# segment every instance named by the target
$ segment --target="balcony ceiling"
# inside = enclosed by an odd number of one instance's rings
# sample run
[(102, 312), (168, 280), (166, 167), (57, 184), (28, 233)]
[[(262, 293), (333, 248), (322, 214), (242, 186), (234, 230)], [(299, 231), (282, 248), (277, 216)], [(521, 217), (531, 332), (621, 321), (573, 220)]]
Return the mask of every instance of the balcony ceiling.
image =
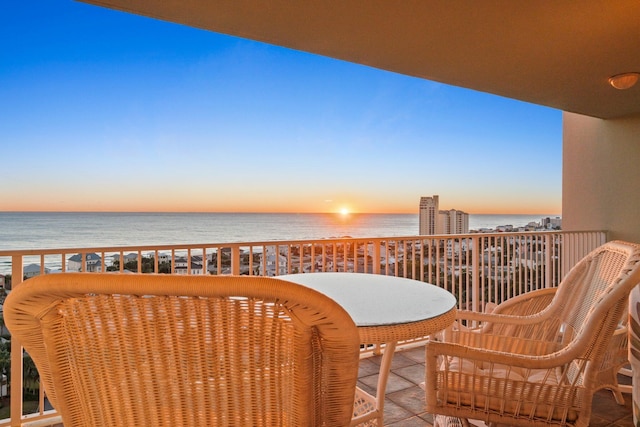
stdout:
[(260, 41), (417, 77), (503, 96), (566, 111), (607, 119), (640, 114), (640, 83), (626, 91), (614, 89), (608, 83), (609, 76), (627, 72), (640, 72), (640, 0), (550, 0), (528, 1), (500, 0), (474, 1), (426, 0), (86, 0), (82, 1), (216, 32)]

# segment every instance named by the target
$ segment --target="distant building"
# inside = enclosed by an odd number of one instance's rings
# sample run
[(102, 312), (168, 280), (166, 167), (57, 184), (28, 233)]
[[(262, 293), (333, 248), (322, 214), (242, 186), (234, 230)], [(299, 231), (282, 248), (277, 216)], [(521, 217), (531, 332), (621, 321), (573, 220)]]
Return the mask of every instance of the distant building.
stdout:
[(124, 263), (126, 264), (130, 262), (137, 262), (138, 260), (138, 254), (136, 253), (127, 253), (129, 254), (124, 254), (123, 259), (124, 259)]
[(174, 273), (180, 275), (185, 275), (189, 274), (194, 275), (199, 275), (203, 274), (203, 260), (202, 256), (196, 255), (192, 255), (189, 263), (187, 257), (176, 257), (174, 264)]
[(266, 276), (271, 276), (287, 274), (287, 257), (283, 254), (275, 251), (277, 247), (271, 246), (267, 246), (266, 251), (260, 260), (260, 271), (264, 271)]
[(438, 233), (439, 207), (439, 195), (435, 195), (431, 197), (421, 197), (419, 208), (419, 235), (434, 235)]
[[(29, 278), (34, 277), (40, 274), (41, 269), (39, 264), (29, 264), (23, 268), (23, 274), (25, 278)], [(45, 274), (50, 272), (49, 268), (44, 268), (44, 272)]]
[(547, 217), (546, 218), (542, 218), (541, 222), (541, 226), (544, 228), (549, 229), (554, 229), (558, 230), (561, 229), (562, 221), (560, 217), (551, 218)]
[(170, 263), (172, 259), (172, 257), (171, 253), (158, 253), (158, 262), (161, 263)]
[(465, 212), (453, 209), (449, 210), (439, 211), (439, 227), (438, 234), (465, 234), (469, 233), (469, 214)]
[(419, 208), (419, 235), (450, 234), (464, 234), (469, 233), (469, 214), (465, 212), (453, 209), (449, 210), (439, 210), (439, 196), (435, 195), (431, 197), (421, 197)]
[[(102, 272), (102, 260), (100, 256), (95, 253), (87, 253), (85, 256), (85, 267), (84, 271), (91, 272)], [(82, 254), (77, 254), (70, 257), (67, 262), (67, 271), (82, 271)]]

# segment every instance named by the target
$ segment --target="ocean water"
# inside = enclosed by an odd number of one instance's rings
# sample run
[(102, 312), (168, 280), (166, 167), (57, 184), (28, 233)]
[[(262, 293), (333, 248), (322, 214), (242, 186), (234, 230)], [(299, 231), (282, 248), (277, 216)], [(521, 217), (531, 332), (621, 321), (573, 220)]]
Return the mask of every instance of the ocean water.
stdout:
[[(50, 249), (55, 248), (216, 243), (250, 242), (280, 240), (315, 239), (338, 237), (379, 237), (412, 236), (418, 234), (418, 214), (352, 214), (344, 216), (339, 214), (210, 213), (78, 213), (0, 212), (0, 250)], [(545, 217), (555, 217), (560, 215), (480, 215), (470, 214), (470, 229), (493, 228), (503, 225), (523, 226), (531, 222), (538, 222)]]

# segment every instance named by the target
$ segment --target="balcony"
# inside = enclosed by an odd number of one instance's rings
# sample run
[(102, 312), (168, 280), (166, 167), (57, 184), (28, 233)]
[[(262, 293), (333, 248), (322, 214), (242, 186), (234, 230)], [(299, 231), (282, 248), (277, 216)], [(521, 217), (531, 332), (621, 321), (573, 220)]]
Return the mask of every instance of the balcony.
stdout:
[[(212, 274), (239, 274), (269, 276), (297, 273), (336, 271), (370, 273), (405, 277), (432, 283), (449, 291), (456, 296), (459, 308), (482, 310), (488, 303), (498, 303), (524, 292), (557, 285), (566, 272), (585, 254), (606, 241), (606, 233), (602, 231), (576, 232), (475, 233), (463, 235), (417, 236), (378, 238), (352, 238), (208, 244), (190, 244), (178, 246), (143, 246), (0, 251), (0, 265), (12, 272), (3, 271), (6, 288), (18, 285), (26, 274), (53, 274), (66, 271), (101, 271), (197, 275)], [(392, 376), (387, 391), (386, 422), (390, 425), (428, 425), (432, 418), (422, 410), (424, 396), (417, 386), (424, 374), (422, 340), (401, 343), (394, 361)], [(0, 425), (53, 425), (60, 420), (54, 411), (47, 410), (45, 396), (39, 386), (38, 377), (29, 358), (22, 359), (21, 349), (12, 344), (10, 379), (1, 390), (9, 410), (1, 418)], [(380, 347), (373, 346), (362, 350), (360, 385), (366, 389), (375, 390), (376, 366), (379, 362)], [(602, 392), (602, 413), (593, 415), (600, 425), (609, 425), (631, 415), (630, 405), (617, 406), (609, 392)]]

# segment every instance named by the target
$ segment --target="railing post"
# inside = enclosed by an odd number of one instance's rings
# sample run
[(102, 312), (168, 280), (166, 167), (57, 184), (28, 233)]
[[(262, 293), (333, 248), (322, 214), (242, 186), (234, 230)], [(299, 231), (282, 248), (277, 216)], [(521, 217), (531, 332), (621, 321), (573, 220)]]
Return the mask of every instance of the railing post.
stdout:
[[(22, 347), (18, 340), (12, 337), (11, 342), (11, 370), (10, 393), (11, 398), (10, 403), (10, 418), (12, 427), (18, 427), (22, 425), (23, 398), (22, 394), (23, 390), (23, 372)], [(12, 281), (11, 288), (14, 289), (22, 283), (23, 279), (23, 257), (20, 255), (14, 255), (12, 258)]]
[(472, 262), (472, 269), (473, 273), (472, 277), (471, 290), (472, 294), (471, 298), (472, 304), (471, 310), (475, 311), (479, 311), (480, 307), (479, 306), (480, 302), (478, 297), (480, 294), (480, 278), (481, 274), (480, 269), (480, 257), (482, 257), (480, 244), (481, 238), (473, 236), (471, 238), (473, 243)]
[(373, 258), (372, 260), (373, 274), (380, 274), (380, 263), (381, 265), (380, 248), (382, 241), (380, 240), (374, 240), (373, 243)]
[(555, 286), (552, 282), (552, 280), (554, 269), (555, 238), (555, 234), (546, 234), (545, 237), (544, 249), (545, 259), (544, 263), (545, 273), (544, 283), (542, 288), (547, 288)]
[[(231, 275), (240, 275), (240, 250), (239, 246), (233, 246), (231, 249), (232, 254), (231, 255)], [(276, 269), (280, 268), (279, 267), (279, 261), (278, 252), (276, 249)], [(279, 270), (278, 271), (279, 274)]]

